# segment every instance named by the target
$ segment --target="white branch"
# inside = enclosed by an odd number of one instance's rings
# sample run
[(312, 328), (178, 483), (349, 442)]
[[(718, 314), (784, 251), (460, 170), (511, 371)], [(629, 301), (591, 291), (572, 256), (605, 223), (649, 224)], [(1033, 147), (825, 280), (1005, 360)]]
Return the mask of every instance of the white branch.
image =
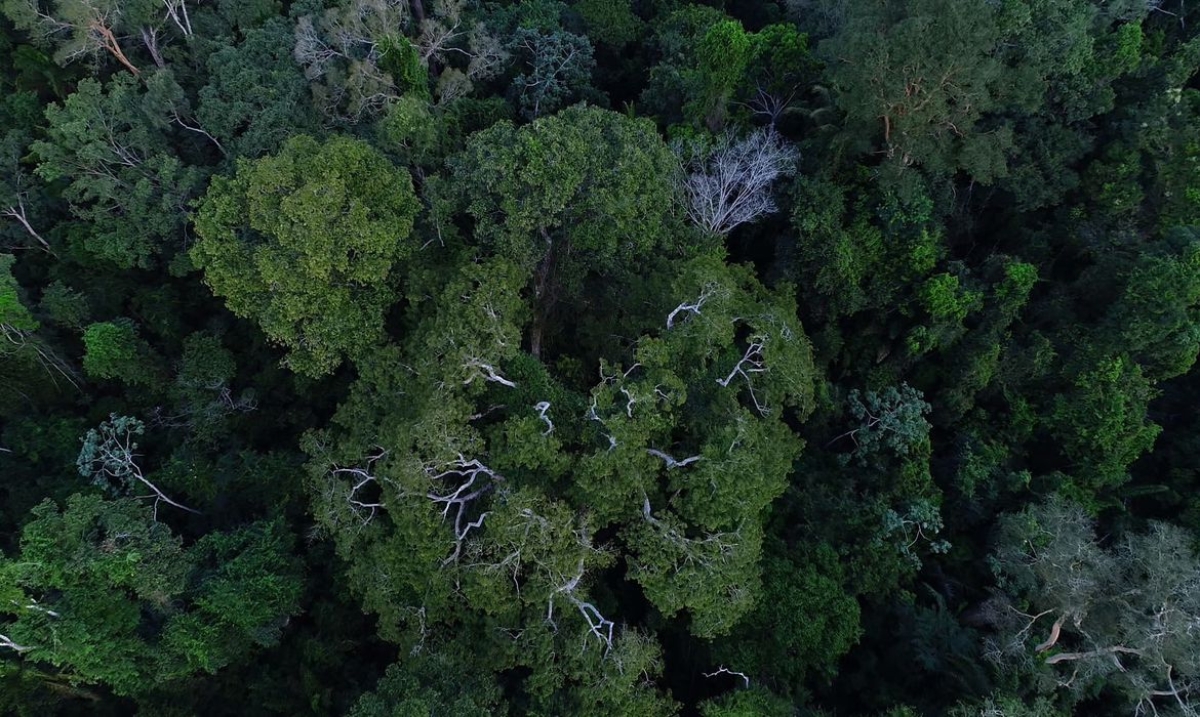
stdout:
[(468, 460), (460, 454), (457, 459), (437, 466), (427, 466), (425, 470), (431, 481), (437, 483), (448, 483), (452, 490), (431, 490), (425, 494), (433, 503), (442, 505), (441, 514), (444, 520), (453, 510), (454, 514), (454, 551), (443, 561), (443, 565), (455, 562), (461, 554), (462, 544), (472, 532), (482, 527), (488, 512), (481, 513), (478, 518), (471, 520), (468, 515), (475, 501), (495, 489), (498, 483), (503, 482), (503, 477), (477, 460)]
[(552, 593), (549, 600), (546, 621), (552, 626), (556, 626), (553, 619), (554, 599), (555, 595), (563, 595), (571, 604), (575, 606), (588, 624), (589, 632), (605, 645), (605, 652), (611, 649), (615, 625), (613, 621), (606, 619), (592, 603), (582, 600), (576, 595), (576, 591), (585, 573), (585, 563), (581, 557), (575, 575), (568, 579)]
[(758, 336), (752, 338), (743, 356), (724, 379), (717, 379), (717, 383), (723, 387), (728, 387), (735, 378), (740, 376), (746, 380), (752, 402), (761, 415), (765, 416), (770, 413), (770, 409), (760, 403), (755, 393), (751, 374), (765, 373), (769, 370), (765, 367), (762, 351), (765, 346), (765, 338)]
[(191, 36), (193, 33), (187, 9), (186, 0), (163, 0), (169, 18), (172, 20), (185, 36)]
[(731, 670), (723, 666), (719, 666), (716, 671), (709, 673), (702, 673), (705, 677), (712, 678), (722, 674), (727, 674), (739, 677), (744, 680), (746, 689), (750, 687), (750, 679), (745, 673)]
[[(30, 610), (42, 613), (54, 618), (59, 618), (62, 616), (57, 612), (41, 606), (36, 600), (29, 598), (28, 604), (24, 605), (22, 609)], [(14, 600), (10, 600), (10, 603), (18, 607), (22, 607), (18, 601)]]
[(179, 503), (168, 496), (152, 482), (146, 478), (137, 462), (138, 455), (134, 451), (133, 434), (126, 430), (120, 436), (114, 431), (99, 445), (96, 456), (92, 458), (91, 469), (117, 481), (132, 478), (151, 490), (151, 495), (146, 497), (154, 497), (153, 518), (156, 522), (159, 503), (164, 503), (193, 514), (200, 515), (199, 511)]
[[(359, 492), (373, 484), (378, 486), (379, 482), (376, 476), (371, 473), (370, 469), (373, 464), (387, 455), (387, 451), (381, 449), (374, 455), (367, 458), (367, 468), (333, 468), (330, 473), (331, 478), (349, 477), (352, 482), (345, 496), (345, 500), (349, 504), (351, 511), (361, 520), (363, 525), (369, 524), (374, 518), (378, 511), (387, 508), (386, 504), (382, 500), (368, 501), (359, 499)], [(342, 481), (335, 481), (335, 485), (340, 485)]]
[(499, 383), (510, 388), (515, 388), (517, 384), (505, 378), (490, 364), (477, 359), (471, 359), (464, 363), (464, 368), (476, 370), (469, 375), (467, 379), (463, 381), (463, 385), (468, 385), (476, 379), (474, 378), (483, 377), (486, 381)]
[(710, 299), (716, 292), (717, 287), (714, 283), (706, 285), (697, 299), (691, 303), (684, 302), (671, 311), (666, 320), (666, 328), (669, 330), (673, 328), (677, 315), (682, 312), (686, 312), (695, 315), (700, 315), (700, 310), (706, 301)]
[(555, 429), (554, 424), (547, 414), (551, 406), (550, 402), (546, 401), (542, 401), (535, 405), (534, 409), (538, 411), (538, 417), (548, 426), (542, 435), (550, 435)]
[(709, 153), (705, 154), (695, 149), (686, 163), (683, 187), (689, 201), (686, 208), (689, 218), (703, 229), (713, 234), (724, 236), (740, 224), (752, 222), (778, 209), (771, 195), (771, 186), (777, 178), (794, 174), (799, 153), (784, 142), (773, 128), (756, 130), (744, 139), (735, 141), (730, 135), (725, 135)]
[(26, 232), (40, 244), (46, 252), (53, 254), (49, 244), (32, 226), (27, 217), (27, 214), (22, 197), (18, 195), (16, 204), (0, 210), (0, 216), (7, 216), (17, 221), (24, 228)]
[(182, 128), (202, 135), (212, 142), (219, 150), (223, 155), (227, 156), (227, 151), (218, 139), (198, 125), (193, 126), (186, 123), (179, 114), (178, 111), (173, 111), (174, 119)]
[(14, 650), (18, 653), (22, 653), (34, 649), (32, 646), (23, 646), (16, 643), (6, 635), (0, 634), (0, 648), (6, 648)]
[(668, 470), (684, 467), (691, 464), (702, 460), (702, 455), (694, 455), (682, 460), (677, 460), (664, 452), (654, 449), (647, 449), (647, 453), (664, 461)]

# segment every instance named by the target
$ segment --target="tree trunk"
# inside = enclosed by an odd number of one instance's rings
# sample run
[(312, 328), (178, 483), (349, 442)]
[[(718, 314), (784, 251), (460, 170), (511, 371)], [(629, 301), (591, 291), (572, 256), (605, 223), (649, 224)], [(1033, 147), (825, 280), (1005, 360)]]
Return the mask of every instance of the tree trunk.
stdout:
[(127, 69), (136, 76), (140, 76), (140, 70), (130, 62), (121, 49), (111, 29), (104, 25), (99, 20), (95, 20), (90, 24), (89, 28), (102, 38), (102, 47), (108, 51)]
[(535, 273), (533, 319), (530, 331), (530, 352), (536, 358), (540, 359), (546, 320), (554, 303), (551, 281), (556, 255), (556, 245), (543, 227), (541, 234), (547, 245), (546, 254), (538, 265)]

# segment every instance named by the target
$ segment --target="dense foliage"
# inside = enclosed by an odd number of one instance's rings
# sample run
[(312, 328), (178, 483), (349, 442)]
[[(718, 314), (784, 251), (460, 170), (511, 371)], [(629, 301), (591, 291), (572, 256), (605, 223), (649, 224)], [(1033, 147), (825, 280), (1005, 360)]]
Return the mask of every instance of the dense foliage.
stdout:
[(1200, 368), (1200, 4), (1165, 0), (0, 0), (0, 713), (18, 715), (704, 715), (1006, 716), (1200, 714)]

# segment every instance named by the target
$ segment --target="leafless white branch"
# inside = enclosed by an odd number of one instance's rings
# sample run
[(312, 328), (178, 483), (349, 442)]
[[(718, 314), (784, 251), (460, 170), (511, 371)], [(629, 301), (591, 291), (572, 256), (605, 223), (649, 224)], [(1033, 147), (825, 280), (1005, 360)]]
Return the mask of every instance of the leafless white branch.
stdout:
[(546, 401), (542, 401), (534, 406), (534, 409), (538, 411), (538, 416), (547, 426), (546, 430), (543, 433), (543, 435), (550, 435), (555, 429), (554, 424), (547, 414), (551, 406), (550, 402)]
[(758, 129), (740, 141), (727, 134), (721, 137), (710, 151), (693, 146), (690, 156), (684, 160), (683, 188), (688, 200), (686, 210), (690, 219), (705, 231), (721, 236), (728, 234), (733, 228), (777, 211), (777, 207), (771, 195), (771, 186), (778, 177), (795, 174), (799, 153), (784, 141), (773, 128)]
[(666, 326), (667, 330), (672, 329), (677, 316), (682, 312), (686, 312), (695, 315), (700, 315), (700, 310), (707, 301), (717, 293), (717, 285), (710, 283), (704, 287), (697, 299), (690, 303), (684, 302), (671, 311), (666, 320)]
[(478, 378), (482, 377), (485, 381), (498, 383), (511, 388), (515, 388), (517, 384), (503, 377), (492, 364), (477, 359), (469, 359), (462, 366), (471, 372), (463, 382), (463, 385), (468, 385)]
[(456, 459), (444, 463), (426, 466), (425, 470), (431, 482), (439, 486), (448, 486), (449, 490), (441, 488), (428, 491), (425, 497), (442, 506), (441, 514), (444, 520), (453, 510), (454, 516), (454, 550), (443, 562), (443, 566), (457, 561), (461, 554), (463, 543), (472, 532), (482, 527), (488, 512), (484, 512), (472, 520), (469, 515), (476, 500), (496, 489), (503, 480), (503, 476), (489, 468), (478, 460), (468, 460), (460, 454)]
[(677, 460), (670, 455), (656, 449), (647, 449), (647, 453), (664, 461), (668, 470), (684, 467), (693, 463), (700, 461), (703, 457), (699, 455), (690, 456), (682, 460)]
[(555, 595), (561, 595), (574, 605), (588, 625), (590, 634), (596, 637), (605, 647), (605, 653), (611, 650), (615, 625), (613, 621), (606, 619), (592, 603), (579, 598), (576, 592), (585, 573), (585, 562), (581, 557), (576, 573), (568, 579), (551, 594), (548, 604), (546, 621), (553, 627), (555, 623), (553, 617)]
[(745, 379), (748, 387), (751, 399), (759, 413), (764, 416), (769, 415), (771, 409), (761, 404), (755, 393), (751, 374), (757, 374), (767, 372), (762, 351), (765, 347), (765, 337), (759, 335), (753, 337), (743, 356), (724, 379), (717, 379), (717, 383), (723, 387), (728, 387), (733, 380), (739, 376)]
[(365, 500), (360, 498), (360, 492), (373, 485), (378, 488), (379, 480), (372, 470), (374, 464), (385, 457), (388, 452), (381, 448), (377, 448), (376, 452), (367, 458), (365, 467), (333, 467), (330, 472), (331, 484), (338, 493), (342, 494), (352, 513), (365, 525), (370, 524), (378, 512), (388, 507), (381, 499)]
[(22, 653), (34, 649), (32, 646), (25, 646), (18, 644), (6, 635), (0, 634), (0, 648), (6, 648), (14, 650), (18, 653)]
[(185, 36), (191, 36), (193, 33), (187, 9), (186, 0), (163, 0), (167, 13), (168, 17), (172, 20)]
[(727, 674), (739, 677), (743, 680), (746, 688), (750, 688), (750, 679), (745, 673), (731, 670), (723, 666), (719, 666), (718, 669), (710, 673), (701, 673), (706, 677), (712, 678), (722, 674)]

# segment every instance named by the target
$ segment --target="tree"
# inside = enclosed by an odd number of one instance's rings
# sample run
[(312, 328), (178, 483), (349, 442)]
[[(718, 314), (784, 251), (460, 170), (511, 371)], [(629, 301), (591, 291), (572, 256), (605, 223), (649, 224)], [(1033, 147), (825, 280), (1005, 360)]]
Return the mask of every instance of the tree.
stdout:
[(477, 650), (497, 653), (494, 671), (518, 664), (530, 669), (524, 688), (552, 713), (670, 713), (657, 691), (644, 681), (659, 670), (656, 645), (634, 625), (626, 626), (603, 575), (620, 568), (664, 617), (685, 612), (690, 633), (704, 638), (724, 634), (755, 604), (760, 588), (758, 569), (765, 509), (782, 490), (799, 445), (784, 420), (802, 420), (811, 409), (813, 372), (809, 348), (786, 293), (767, 291), (747, 269), (727, 269), (717, 255), (683, 264), (668, 297), (678, 308), (661, 310), (658, 331), (641, 337), (619, 363), (600, 362), (600, 381), (581, 394), (522, 349), (519, 337), (531, 319), (522, 267), (499, 257), (464, 264), (402, 346), (383, 349), (359, 365), (360, 376), (329, 429), (309, 435), (310, 485), (319, 519), (349, 563), (350, 580), (389, 638), (412, 650), (463, 619), (477, 625)]
[(511, 50), (528, 68), (513, 79), (513, 88), (517, 98), (517, 103), (523, 115), (531, 119), (552, 113), (569, 102), (570, 98), (579, 96), (590, 83), (591, 73), (595, 65), (592, 46), (587, 38), (560, 30), (548, 33), (529, 28), (519, 28), (511, 41)]
[(28, 133), (20, 130), (13, 130), (0, 135), (0, 170), (4, 178), (0, 183), (0, 216), (14, 222), (27, 240), (32, 240), (35, 245), (48, 252), (52, 251), (51, 245), (42, 235), (36, 225), (40, 223), (45, 200), (34, 179), (25, 166), (24, 158), (32, 139)]
[(289, 349), (286, 363), (298, 372), (318, 377), (334, 370), (345, 356), (360, 356), (384, 338), (384, 314), (394, 301), (399, 263), (415, 250), (412, 226), (418, 208), (410, 177), (365, 143), (344, 137), (321, 143), (304, 135), (289, 140), (278, 155), (254, 161), (241, 161), (234, 178), (215, 178), (199, 209), (195, 221), (200, 240), (190, 252), (194, 262), (205, 271), (205, 281), (236, 315), (256, 319), (270, 338)]
[(686, 174), (682, 184), (688, 200), (687, 214), (695, 224), (708, 233), (724, 236), (741, 224), (753, 222), (778, 210), (771, 194), (772, 185), (777, 179), (795, 174), (799, 154), (772, 129), (760, 129), (739, 140), (727, 133), (708, 146), (703, 143), (693, 143), (690, 148), (680, 147)]
[(935, 174), (948, 175), (961, 167), (979, 182), (989, 182), (1005, 173), (1005, 155), (1011, 142), (1011, 132), (976, 127), (987, 111), (998, 109), (1002, 100), (1002, 64), (994, 53), (1001, 40), (994, 7), (984, 2), (948, 2), (944, 0), (900, 0), (881, 4), (855, 5), (849, 20), (833, 38), (821, 44), (820, 53), (830, 60), (827, 72), (852, 133), (866, 136), (901, 167), (918, 164)]
[(122, 318), (111, 321), (92, 323), (84, 330), (83, 339), (85, 350), (83, 369), (89, 376), (100, 379), (117, 379), (132, 385), (154, 387), (160, 380), (155, 364), (157, 357), (148, 343), (137, 335), (136, 325), (129, 319)]
[(5, 392), (29, 400), (29, 392), (33, 390), (31, 373), (45, 373), (53, 383), (61, 379), (67, 385), (78, 387), (77, 373), (39, 333), (41, 325), (23, 301), (21, 288), (11, 272), (16, 259), (10, 254), (0, 254), (0, 345), (0, 376), (4, 376), (3, 387)]
[(871, 455), (885, 448), (902, 457), (928, 450), (930, 425), (924, 417), (932, 408), (924, 401), (920, 392), (904, 383), (899, 388), (893, 386), (882, 392), (851, 390), (848, 396), (850, 413), (861, 425), (836, 437), (830, 444), (843, 438), (850, 438), (855, 446), (853, 455), (864, 466)]
[(163, 503), (194, 514), (198, 512), (171, 499), (145, 476), (139, 464), (138, 439), (144, 432), (144, 424), (135, 418), (113, 415), (96, 429), (92, 429), (84, 436), (82, 448), (76, 462), (80, 474), (102, 488), (122, 495), (149, 489), (154, 500), (153, 519), (157, 520), (158, 504)]
[(140, 75), (140, 69), (131, 62), (119, 42), (122, 36), (152, 4), (148, 2), (124, 2), (120, 0), (54, 0), (46, 12), (39, 0), (5, 0), (3, 10), (17, 27), (28, 32), (44, 45), (57, 45), (55, 59), (63, 65), (89, 55), (94, 58), (108, 54), (134, 76)]
[(278, 628), (298, 609), (299, 579), (288, 542), (278, 525), (259, 524), (227, 534), (212, 534), (186, 550), (165, 524), (150, 519), (146, 506), (132, 499), (107, 501), (95, 496), (74, 495), (62, 510), (48, 500), (34, 509), (32, 519), (22, 530), (19, 557), (0, 561), (5, 596), (0, 611), (11, 617), (3, 628), (9, 648), (31, 663), (58, 667), (70, 682), (107, 685), (118, 695), (135, 695), (198, 673), (214, 671), (245, 656), (252, 645), (272, 645), (278, 638)]
[(997, 663), (1033, 670), (1045, 677), (1045, 685), (1066, 690), (1078, 698), (1101, 686), (1117, 693), (1138, 713), (1163, 709), (1186, 715), (1195, 713), (1191, 695), (1200, 676), (1195, 632), (1191, 627), (1200, 616), (1197, 587), (1200, 583), (1200, 564), (1192, 548), (1192, 537), (1178, 527), (1153, 522), (1145, 533), (1127, 534), (1110, 547), (1100, 545), (1093, 522), (1082, 509), (1058, 497), (1001, 520), (997, 535), (997, 550), (992, 561), (1000, 589), (990, 614), (997, 633), (988, 643), (989, 654)]
[(641, 97), (642, 104), (651, 108), (663, 123), (670, 125), (684, 137), (701, 129), (716, 133), (722, 132), (732, 119), (747, 119), (751, 116), (765, 117), (774, 126), (798, 97), (801, 86), (815, 78), (815, 62), (809, 57), (807, 37), (790, 24), (770, 24), (756, 33), (747, 32), (743, 25), (713, 8), (699, 5), (688, 5), (655, 22), (655, 43), (659, 59), (649, 72), (649, 85)]
[(432, 79), (440, 102), (447, 103), (470, 92), (474, 82), (490, 79), (504, 68), (509, 54), (483, 23), (474, 18), (463, 0), (435, 0), (427, 10), (423, 2), (412, 3), (408, 0), (350, 0), (316, 15), (303, 15), (296, 24), (294, 54), (296, 61), (305, 67), (305, 75), (313, 84), (314, 100), (326, 115), (354, 124), (378, 115), (405, 94), (429, 99)]
[(288, 138), (296, 134), (314, 134), (320, 130), (319, 116), (311, 108), (308, 85), (291, 52), (294, 41), (292, 24), (282, 18), (271, 18), (268, 22), (249, 31), (240, 44), (219, 46), (206, 60), (207, 83), (199, 90), (195, 114), (196, 125), (217, 139), (229, 157), (255, 158), (277, 152)]
[(116, 76), (106, 85), (86, 78), (62, 104), (46, 107), (47, 137), (31, 144), (39, 162), (35, 173), (49, 182), (66, 181), (64, 196), (70, 203), (73, 214), (84, 223), (79, 228), (84, 250), (121, 268), (150, 268), (154, 255), (170, 256), (182, 248), (186, 212), (190, 201), (198, 194), (206, 172), (183, 164), (175, 155), (168, 141), (172, 109), (181, 90), (168, 73), (159, 71), (142, 82), (128, 75)]
[(596, 108), (573, 107), (519, 128), (505, 121), (472, 136), (464, 152), (449, 160), (450, 176), (439, 187), (441, 212), (457, 211), (473, 220), (473, 241), (492, 254), (504, 257), (528, 272), (536, 313), (530, 336), (531, 354), (539, 357), (549, 315), (560, 300), (565, 304), (579, 297), (586, 275), (612, 273), (622, 267), (633, 267), (638, 258), (661, 254), (677, 257), (689, 254), (674, 215), (676, 200), (673, 180), (678, 164), (650, 123)]
[(751, 686), (766, 685), (782, 695), (800, 695), (810, 674), (833, 676), (837, 671), (837, 662), (858, 640), (862, 633), (859, 603), (844, 588), (844, 571), (839, 564), (839, 556), (826, 544), (799, 556), (782, 554), (783, 545), (769, 543), (763, 561), (763, 594), (753, 610), (731, 635), (718, 641), (714, 650), (714, 659), (743, 673)]
[(401, 662), (389, 666), (375, 689), (359, 698), (350, 713), (350, 717), (415, 717), (445, 710), (460, 714), (480, 714), (493, 713), (504, 706), (499, 687), (492, 675), (477, 669), (477, 654), (459, 644), (427, 646)]

